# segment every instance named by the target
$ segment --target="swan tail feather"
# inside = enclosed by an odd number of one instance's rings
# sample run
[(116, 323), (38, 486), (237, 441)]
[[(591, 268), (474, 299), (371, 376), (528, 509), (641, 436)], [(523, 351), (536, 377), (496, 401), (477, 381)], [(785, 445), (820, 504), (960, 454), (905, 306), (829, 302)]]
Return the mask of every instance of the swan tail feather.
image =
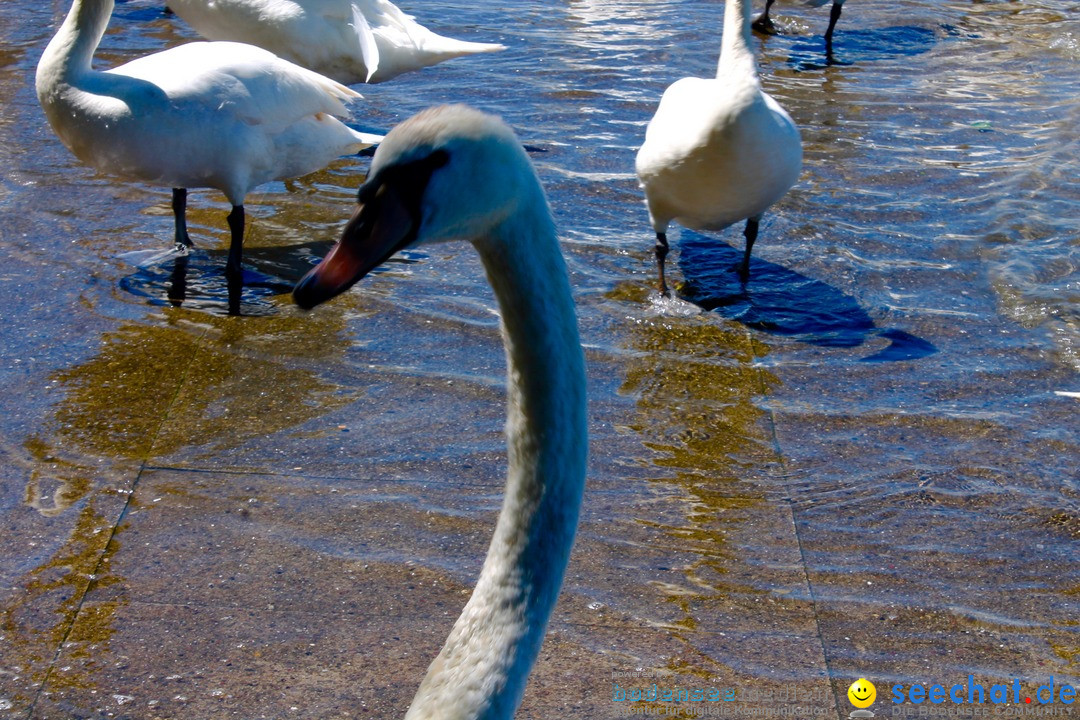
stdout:
[(384, 140), (384, 135), (370, 133), (356, 132), (357, 137), (359, 142), (363, 144), (363, 148), (359, 148), (360, 150), (377, 145)]
[(380, 62), (380, 55), (374, 34), (370, 25), (358, 6), (353, 4), (351, 9), (353, 21), (353, 26), (359, 40), (362, 59), (367, 71), (365, 82), (369, 82), (377, 70)]
[(504, 45), (499, 43), (489, 43), (460, 40), (432, 33), (421, 40), (418, 45), (428, 52), (446, 59), (467, 55), (502, 51), (508, 48)]

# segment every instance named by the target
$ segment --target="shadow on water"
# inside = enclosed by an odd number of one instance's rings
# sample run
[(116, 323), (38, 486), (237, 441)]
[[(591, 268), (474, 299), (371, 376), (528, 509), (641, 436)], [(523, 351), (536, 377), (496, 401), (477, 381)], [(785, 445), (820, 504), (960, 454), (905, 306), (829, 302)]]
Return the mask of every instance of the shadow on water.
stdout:
[[(930, 51), (938, 42), (938, 34), (933, 29), (915, 26), (898, 26), (893, 27), (862, 29), (838, 29), (834, 38), (834, 52), (837, 59), (831, 64), (848, 65), (863, 62), (877, 62), (918, 55)], [(823, 36), (796, 39), (789, 50), (788, 65), (801, 71), (826, 68), (825, 55), (825, 41)], [(955, 35), (956, 31), (947, 26), (941, 26), (947, 35)]]
[[(121, 259), (136, 266), (136, 271), (120, 279), (120, 288), (135, 296), (145, 298), (150, 305), (180, 307), (222, 316), (269, 316), (279, 312), (284, 296), (289, 296), (296, 283), (327, 254), (333, 245), (333, 241), (317, 241), (298, 245), (245, 248), (243, 276), (236, 282), (226, 277), (224, 269), (227, 252), (223, 250), (208, 250), (196, 247), (185, 256), (172, 251), (136, 251), (120, 255)], [(426, 255), (416, 252), (400, 253), (384, 266), (373, 270), (372, 275), (391, 271), (403, 264), (411, 264)]]
[(737, 269), (742, 259), (742, 251), (720, 241), (684, 229), (681, 234), (679, 264), (686, 282), (680, 293), (685, 300), (752, 328), (774, 334), (793, 337), (805, 343), (825, 347), (850, 348), (859, 346), (872, 337), (880, 336), (890, 341), (890, 345), (882, 350), (862, 359), (863, 363), (914, 360), (933, 354), (937, 350), (931, 343), (902, 330), (878, 328), (871, 317), (852, 297), (825, 283), (805, 276), (776, 264), (752, 257), (749, 281), (742, 283)]
[(150, 305), (183, 307), (218, 315), (264, 316), (276, 313), (277, 304), (273, 298), (290, 293), (293, 284), (276, 273), (267, 273), (253, 252), (246, 253), (243, 276), (236, 281), (227, 278), (223, 271), (223, 253), (197, 249), (184, 256), (173, 252), (155, 253), (148, 258), (139, 257), (146, 254), (139, 252), (127, 254), (121, 258), (137, 264), (137, 270), (119, 281), (121, 288), (135, 296), (146, 298)]

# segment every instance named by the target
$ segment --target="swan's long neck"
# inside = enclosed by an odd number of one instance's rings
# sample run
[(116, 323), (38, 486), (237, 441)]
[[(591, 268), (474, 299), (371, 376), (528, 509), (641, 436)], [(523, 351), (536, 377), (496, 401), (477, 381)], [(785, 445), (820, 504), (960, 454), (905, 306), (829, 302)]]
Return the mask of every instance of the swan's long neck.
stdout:
[(720, 55), (717, 74), (717, 78), (752, 78), (757, 81), (756, 63), (751, 48), (751, 3), (747, 0), (726, 0)]
[(501, 720), (511, 718), (520, 701), (529, 672), (537, 656), (563, 578), (575, 532), (584, 483), (587, 446), (586, 435), (584, 361), (567, 273), (542, 192), (538, 188), (528, 211), (517, 214), (490, 237), (476, 243), (500, 306), (508, 369), (508, 407), (507, 434), (509, 467), (503, 507), (476, 588), (416, 695), (405, 720)]
[(45, 50), (37, 70), (37, 89), (40, 98), (44, 91), (63, 85), (74, 85), (80, 76), (90, 72), (93, 54), (104, 34), (114, 6), (114, 0), (75, 0), (62, 25)]

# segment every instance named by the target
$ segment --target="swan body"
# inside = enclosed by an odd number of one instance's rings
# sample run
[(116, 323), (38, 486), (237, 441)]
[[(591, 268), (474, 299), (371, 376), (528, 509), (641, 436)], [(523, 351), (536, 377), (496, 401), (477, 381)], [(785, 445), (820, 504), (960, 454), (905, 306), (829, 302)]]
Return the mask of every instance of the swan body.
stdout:
[(499, 304), (507, 362), (508, 415), (507, 419), (508, 471), (504, 502), (476, 587), (437, 658), (432, 662), (405, 720), (507, 720), (515, 714), (561, 584), (573, 540), (584, 484), (587, 447), (586, 432), (584, 362), (567, 274), (544, 193), (523, 148), (503, 122), (460, 105), (426, 110), (391, 131), (375, 153), (368, 179), (359, 191), (359, 204), (335, 248), (295, 287), (294, 300), (309, 308), (342, 292), (398, 250), (422, 242), (469, 240), (478, 252)]
[[(844, 0), (832, 0), (832, 5), (830, 13), (830, 20), (824, 37), (826, 45), (826, 61), (830, 64), (835, 63), (832, 40), (836, 24), (841, 16)], [(771, 7), (776, 0), (766, 0), (766, 4), (762, 14), (755, 19), (752, 24), (753, 29), (768, 34), (775, 34), (779, 31), (769, 16)], [(812, 7), (821, 7), (831, 0), (806, 0), (805, 5)]]
[(184, 214), (187, 188), (215, 188), (222, 191), (234, 208), (229, 220), (233, 233), (228, 268), (239, 273), (245, 194), (264, 182), (311, 173), (338, 157), (355, 152), (377, 141), (378, 137), (355, 132), (338, 119), (348, 114), (344, 103), (359, 94), (338, 83), (279, 58), (262, 49), (237, 43), (191, 43), (156, 53), (103, 72), (92, 69), (92, 57), (110, 19), (114, 0), (74, 0), (66, 19), (45, 50), (37, 68), (36, 83), (37, 96), (56, 135), (80, 160), (106, 173), (173, 188), (177, 245), (190, 246)]
[(229, 40), (248, 43), (267, 49), (282, 57), (347, 84), (385, 81), (403, 73), (432, 65), (456, 57), (506, 49), (502, 44), (467, 42), (439, 35), (418, 23), (388, 0), (169, 0), (169, 6), (201, 35), (211, 40)]
[(661, 292), (667, 294), (663, 263), (667, 252), (666, 229), (673, 220), (695, 230), (719, 230), (741, 220), (747, 220), (746, 245), (742, 270), (744, 278), (748, 272), (750, 254), (761, 214), (787, 192), (801, 173), (802, 150), (798, 129), (783, 108), (761, 89), (753, 55), (750, 49), (749, 6), (742, 0), (727, 0), (720, 57), (716, 79), (686, 78), (676, 81), (665, 91), (636, 158), (636, 169), (657, 238), (656, 250)]

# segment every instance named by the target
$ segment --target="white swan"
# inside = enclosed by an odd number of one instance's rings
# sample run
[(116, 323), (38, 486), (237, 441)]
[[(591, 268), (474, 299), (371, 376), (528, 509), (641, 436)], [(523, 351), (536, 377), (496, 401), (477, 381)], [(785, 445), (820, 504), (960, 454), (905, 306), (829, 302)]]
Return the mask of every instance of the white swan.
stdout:
[(504, 45), (462, 41), (438, 35), (415, 21), (388, 0), (168, 0), (168, 5), (201, 35), (211, 40), (227, 40), (250, 43), (346, 84), (385, 81), (403, 73), (465, 55), (503, 50)]
[[(827, 63), (833, 64), (834, 58), (832, 40), (835, 27), (842, 13), (843, 0), (832, 0), (832, 5), (830, 13), (830, 19), (825, 36)], [(752, 29), (769, 34), (775, 34), (778, 30), (768, 14), (775, 0), (766, 0), (765, 10), (752, 22)], [(807, 0), (804, 4), (810, 7), (820, 7), (831, 0)]]
[(335, 117), (348, 115), (343, 101), (360, 96), (351, 89), (255, 47), (236, 43), (191, 43), (156, 53), (103, 72), (92, 70), (92, 57), (106, 29), (114, 4), (113, 0), (75, 0), (64, 22), (48, 45), (37, 67), (36, 84), (38, 98), (52, 127), (63, 143), (81, 160), (101, 171), (172, 188), (177, 247), (190, 247), (185, 218), (186, 188), (207, 187), (221, 189), (233, 207), (228, 219), (232, 236), (227, 269), (233, 277), (240, 274), (246, 193), (263, 182), (314, 172), (339, 156), (354, 153), (380, 139), (354, 131)]
[(741, 273), (744, 280), (748, 275), (751, 250), (762, 213), (788, 191), (801, 173), (802, 150), (798, 129), (783, 108), (761, 88), (750, 43), (750, 8), (747, 0), (727, 0), (717, 75), (715, 79), (684, 78), (672, 84), (664, 93), (636, 159), (636, 168), (657, 239), (656, 255), (661, 293), (668, 294), (663, 267), (668, 248), (666, 229), (673, 220), (696, 230), (718, 230), (744, 219), (746, 243)]
[(398, 250), (417, 243), (469, 239), (479, 253), (500, 307), (507, 362), (508, 394), (507, 437), (509, 464), (504, 501), (489, 550), (473, 593), (418, 690), (405, 719), (504, 720), (514, 716), (559, 591), (574, 536), (583, 489), (587, 448), (584, 365), (567, 273), (544, 194), (527, 156), (512, 132), (500, 120), (460, 105), (427, 110), (392, 129), (376, 152), (367, 181), (359, 190), (359, 205), (337, 245), (294, 289), (294, 299), (307, 308), (337, 295)]

